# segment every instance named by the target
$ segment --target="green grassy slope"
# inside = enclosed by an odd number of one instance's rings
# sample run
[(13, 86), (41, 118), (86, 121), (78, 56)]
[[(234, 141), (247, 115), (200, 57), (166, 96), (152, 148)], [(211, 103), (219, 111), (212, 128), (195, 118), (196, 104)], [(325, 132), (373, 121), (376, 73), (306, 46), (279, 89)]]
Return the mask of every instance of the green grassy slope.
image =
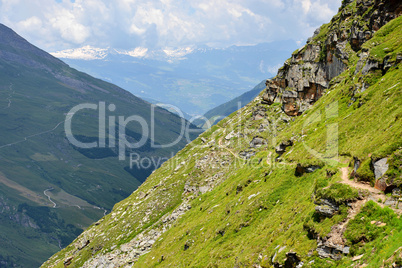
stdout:
[[(59, 249), (69, 244), (81, 231), (104, 215), (104, 210), (110, 211), (113, 205), (126, 197), (141, 184), (152, 171), (154, 166), (147, 170), (129, 168), (128, 152), (139, 153), (142, 157), (167, 158), (187, 144), (184, 138), (171, 148), (154, 149), (150, 147), (151, 137), (156, 144), (165, 144), (175, 140), (179, 135), (182, 119), (160, 108), (155, 109), (155, 137), (149, 136), (147, 143), (143, 147), (126, 151), (127, 157), (125, 161), (119, 161), (117, 155), (119, 151), (118, 147), (108, 148), (80, 149), (74, 146), (67, 140), (64, 128), (64, 121), (69, 110), (77, 104), (106, 102), (106, 106), (113, 103), (116, 107), (116, 112), (107, 111), (106, 116), (125, 116), (137, 115), (144, 118), (150, 127), (152, 109), (150, 104), (111, 84), (94, 78), (77, 71), (43, 51), (33, 46), (4, 25), (0, 25), (0, 217), (0, 266), (36, 267)], [(98, 111), (86, 109), (78, 112), (72, 119), (72, 131), (76, 138), (83, 142), (98, 140)], [(140, 140), (142, 129), (137, 123), (130, 123), (125, 133), (131, 142)], [(52, 203), (45, 194), (49, 195), (56, 207)]]
[[(391, 267), (402, 263), (402, 223), (399, 197), (394, 194), (384, 194), (371, 187), (375, 182), (372, 162), (384, 157), (388, 158), (389, 168), (384, 175), (389, 183), (401, 189), (402, 85), (401, 59), (402, 53), (402, 16), (391, 21), (375, 33), (360, 49), (355, 51), (346, 43), (349, 57), (345, 71), (333, 79), (323, 95), (314, 105), (300, 116), (289, 118), (284, 115), (280, 103), (266, 104), (262, 100), (263, 92), (245, 107), (225, 118), (187, 146), (155, 172), (131, 196), (115, 205), (112, 213), (90, 227), (71, 244), (48, 260), (42, 267), (91, 267), (111, 265), (115, 267), (296, 267), (290, 256), (294, 253), (304, 263), (303, 267)], [(338, 243), (349, 250), (335, 252), (333, 258), (320, 258), (317, 248), (324, 239), (338, 239)], [(331, 217), (324, 217), (316, 211), (317, 204), (327, 199), (340, 209)], [(329, 37), (328, 31), (337, 27), (340, 14), (348, 13), (340, 11), (331, 24), (324, 26), (312, 42), (323, 42), (322, 38)], [(362, 73), (369, 59), (377, 59), (383, 66)], [(356, 2), (344, 3), (346, 11), (356, 12)], [(278, 153), (280, 143), (288, 145), (283, 155)], [(352, 169), (357, 159), (362, 163), (352, 176)], [(263, 111), (265, 118), (256, 118), (255, 113)], [(391, 59), (389, 65), (383, 64), (385, 58)], [(363, 52), (367, 52), (367, 59), (360, 58)]]

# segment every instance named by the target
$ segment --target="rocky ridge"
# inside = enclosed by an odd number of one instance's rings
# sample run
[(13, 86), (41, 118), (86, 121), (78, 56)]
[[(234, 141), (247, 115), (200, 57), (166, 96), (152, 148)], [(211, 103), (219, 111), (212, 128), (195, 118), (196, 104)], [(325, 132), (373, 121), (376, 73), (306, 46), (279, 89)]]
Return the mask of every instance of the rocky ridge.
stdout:
[[(376, 31), (388, 22), (401, 14), (402, 10), (397, 1), (385, 1), (363, 0), (356, 1), (344, 0), (337, 16), (332, 19), (330, 24), (324, 25), (315, 31), (314, 36), (308, 40), (307, 44), (293, 53), (291, 58), (279, 69), (278, 74), (275, 78), (266, 82), (266, 91), (262, 98), (264, 102), (270, 104), (277, 102), (281, 103), (283, 111), (288, 115), (293, 116), (299, 115), (305, 111), (321, 97), (329, 86), (331, 80), (347, 69), (350, 51), (359, 51), (364, 43), (370, 39)], [(367, 74), (369, 70), (392, 65), (388, 58), (383, 62), (379, 62), (368, 59), (367, 51), (362, 51), (356, 74), (363, 67), (362, 74)], [(398, 58), (398, 62), (402, 59)]]

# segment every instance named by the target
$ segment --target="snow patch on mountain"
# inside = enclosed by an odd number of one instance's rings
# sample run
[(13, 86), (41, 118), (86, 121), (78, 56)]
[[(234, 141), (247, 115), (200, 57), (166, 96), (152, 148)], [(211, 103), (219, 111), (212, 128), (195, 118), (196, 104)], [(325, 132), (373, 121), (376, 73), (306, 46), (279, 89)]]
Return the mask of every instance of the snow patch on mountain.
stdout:
[(100, 59), (104, 59), (108, 54), (108, 48), (96, 48), (88, 45), (83, 47), (75, 49), (70, 49), (49, 53), (55, 57), (59, 58), (74, 59), (91, 60)]
[(188, 54), (192, 53), (195, 49), (194, 47), (185, 47), (183, 48), (174, 49), (168, 48), (163, 49), (163, 51), (168, 57), (173, 58), (179, 58), (183, 57)]
[(147, 58), (163, 60), (167, 60), (168, 62), (171, 60), (179, 60), (184, 59), (184, 55), (185, 56), (196, 51), (196, 47), (169, 48), (165, 48), (160, 50), (151, 51), (147, 48), (143, 47), (137, 47), (131, 50), (125, 50), (109, 48), (98, 48), (87, 45), (83, 47), (74, 49), (70, 49), (49, 53), (58, 58), (70, 59), (87, 60), (105, 59), (109, 54), (126, 55), (135, 58)]
[(130, 56), (136, 58), (142, 58), (147, 57), (148, 48), (140, 47), (138, 47), (133, 50), (129, 51), (125, 50), (114, 50), (119, 54), (121, 54)]

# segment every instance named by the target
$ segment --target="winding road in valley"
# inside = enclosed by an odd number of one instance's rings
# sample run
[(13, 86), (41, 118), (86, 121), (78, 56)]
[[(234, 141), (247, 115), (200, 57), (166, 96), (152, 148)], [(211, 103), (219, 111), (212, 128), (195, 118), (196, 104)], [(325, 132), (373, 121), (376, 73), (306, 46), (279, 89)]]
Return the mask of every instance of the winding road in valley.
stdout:
[(57, 205), (51, 198), (47, 193), (47, 191), (50, 191), (54, 189), (52, 188), (53, 187), (49, 188), (43, 191), (45, 192), (43, 192), (44, 194), (53, 205), (53, 208), (56, 208)]
[(93, 206), (94, 209), (103, 210), (104, 210), (104, 215), (103, 213), (104, 217), (106, 215), (108, 211), (105, 209), (97, 206)]

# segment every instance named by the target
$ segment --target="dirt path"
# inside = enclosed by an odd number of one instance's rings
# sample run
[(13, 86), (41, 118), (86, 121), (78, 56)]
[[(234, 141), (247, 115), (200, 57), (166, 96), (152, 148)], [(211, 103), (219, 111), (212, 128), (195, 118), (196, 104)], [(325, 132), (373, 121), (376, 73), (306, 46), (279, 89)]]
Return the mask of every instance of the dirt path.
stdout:
[(374, 188), (367, 184), (359, 182), (355, 182), (355, 181), (349, 179), (348, 169), (347, 167), (343, 167), (342, 169), (341, 167), (342, 176), (341, 174), (342, 180), (341, 184), (342, 183), (347, 184), (355, 188), (359, 189), (363, 189), (368, 191), (372, 194), (379, 198), (385, 198), (386, 196), (383, 192), (375, 188)]
[(331, 231), (327, 236), (327, 239), (325, 243), (328, 245), (340, 245), (345, 246), (346, 240), (344, 237), (344, 233), (350, 220), (354, 219), (356, 215), (360, 212), (361, 208), (367, 201), (367, 199), (362, 199), (364, 200), (359, 200), (353, 203), (352, 204), (348, 211), (348, 214), (345, 220), (336, 225), (332, 226)]
[[(389, 198), (382, 192), (382, 191), (370, 186), (370, 185), (363, 183), (354, 181), (349, 179), (348, 168), (346, 167), (342, 167), (341, 170), (341, 176), (342, 180), (341, 183), (346, 184), (354, 188), (359, 189), (365, 190), (369, 192), (369, 195), (365, 201), (370, 200), (376, 202), (379, 206), (383, 207), (387, 206), (377, 200), (382, 199), (380, 200), (384, 201)], [(402, 214), (402, 209), (398, 209), (393, 207), (388, 206), (388, 207), (392, 209), (398, 214)]]
[[(348, 168), (344, 166), (341, 170), (341, 176), (342, 180), (341, 183), (346, 184), (356, 189), (365, 190), (370, 194), (363, 199), (352, 203), (348, 211), (348, 214), (345, 220), (336, 225), (332, 226), (331, 231), (327, 236), (327, 238), (324, 244), (329, 247), (334, 246), (345, 246), (346, 240), (344, 237), (344, 233), (350, 220), (354, 219), (357, 214), (358, 214), (365, 203), (370, 200), (376, 202), (379, 206), (383, 207), (387, 206), (382, 203), (377, 201), (380, 199), (385, 200), (388, 198), (383, 192), (366, 184), (354, 181), (349, 179)], [(388, 206), (398, 214), (402, 214), (402, 210), (392, 207)]]

